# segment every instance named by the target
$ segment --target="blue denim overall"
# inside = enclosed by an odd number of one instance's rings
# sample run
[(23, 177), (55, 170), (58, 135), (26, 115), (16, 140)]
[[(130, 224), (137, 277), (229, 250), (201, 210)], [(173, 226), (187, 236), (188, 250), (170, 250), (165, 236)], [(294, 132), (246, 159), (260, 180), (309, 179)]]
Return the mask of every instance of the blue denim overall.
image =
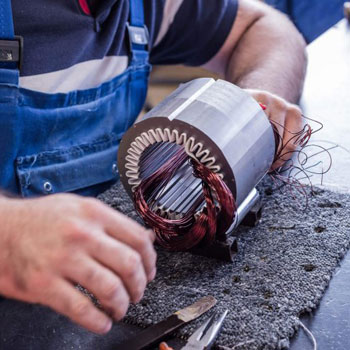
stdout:
[(18, 62), (20, 58), (20, 41), (14, 37), (13, 20), (10, 0), (0, 0), (0, 189), (27, 197), (60, 192), (71, 192), (94, 196), (106, 189), (118, 179), (117, 162), (117, 153), (120, 140), (127, 129), (132, 125), (143, 106), (145, 100), (150, 69), (148, 49), (148, 36), (144, 23), (143, 0), (130, 0), (130, 22), (126, 25), (130, 44), (130, 61), (128, 69), (122, 74), (96, 88), (71, 92), (66, 94), (46, 94), (19, 87), (19, 75)]

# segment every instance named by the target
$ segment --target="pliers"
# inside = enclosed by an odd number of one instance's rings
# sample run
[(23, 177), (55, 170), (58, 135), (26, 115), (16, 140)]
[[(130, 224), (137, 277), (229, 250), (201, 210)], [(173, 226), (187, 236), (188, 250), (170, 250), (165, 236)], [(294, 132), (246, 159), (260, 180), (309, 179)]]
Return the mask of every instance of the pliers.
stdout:
[[(224, 320), (229, 310), (225, 310), (216, 321), (217, 314), (212, 315), (203, 325), (194, 332), (188, 340), (185, 346), (180, 349), (182, 350), (210, 350), (215, 340), (218, 335), (221, 328)], [(168, 344), (162, 343), (160, 349), (172, 349), (166, 345)]]

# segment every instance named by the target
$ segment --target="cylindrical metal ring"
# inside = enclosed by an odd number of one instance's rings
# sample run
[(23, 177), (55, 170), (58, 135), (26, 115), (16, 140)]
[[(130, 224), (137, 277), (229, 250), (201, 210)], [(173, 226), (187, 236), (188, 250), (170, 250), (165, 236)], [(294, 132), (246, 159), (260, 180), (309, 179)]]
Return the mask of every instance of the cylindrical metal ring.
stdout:
[(275, 139), (272, 127), (266, 115), (260, 106), (248, 93), (236, 86), (225, 81), (204, 78), (195, 80), (181, 86), (128, 131), (121, 142), (118, 157), (119, 172), (124, 185), (130, 194), (134, 186), (141, 181), (140, 174), (140, 160), (144, 151), (152, 145), (160, 143), (176, 143), (184, 147), (187, 153), (192, 157), (205, 164), (214, 171), (222, 175), (223, 179), (234, 195), (237, 206), (241, 204), (270, 168), (275, 157)]

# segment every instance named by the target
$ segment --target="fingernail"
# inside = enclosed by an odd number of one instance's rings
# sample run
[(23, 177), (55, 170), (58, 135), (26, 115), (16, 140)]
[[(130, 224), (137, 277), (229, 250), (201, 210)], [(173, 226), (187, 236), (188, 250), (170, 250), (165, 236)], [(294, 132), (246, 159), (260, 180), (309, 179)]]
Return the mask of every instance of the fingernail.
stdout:
[(103, 331), (105, 332), (103, 333), (108, 333), (111, 329), (112, 328), (112, 324), (113, 324), (111, 320), (109, 320), (106, 325)]
[(135, 300), (135, 304), (139, 303), (143, 298), (144, 297), (144, 293), (143, 293)]
[(155, 267), (151, 273), (150, 272), (149, 279), (150, 281), (154, 280), (154, 279), (156, 275), (157, 270)]

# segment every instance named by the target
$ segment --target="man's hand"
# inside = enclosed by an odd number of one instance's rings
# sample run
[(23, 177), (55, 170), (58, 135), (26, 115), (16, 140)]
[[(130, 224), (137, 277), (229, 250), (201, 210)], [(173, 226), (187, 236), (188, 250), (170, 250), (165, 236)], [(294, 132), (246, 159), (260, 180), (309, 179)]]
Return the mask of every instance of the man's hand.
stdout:
[(245, 90), (258, 102), (266, 106), (265, 112), (272, 123), (276, 128), (281, 138), (280, 149), (284, 146), (281, 156), (272, 166), (272, 170), (280, 168), (288, 159), (292, 157), (294, 151), (296, 150), (297, 146), (294, 142), (289, 142), (294, 135), (303, 129), (302, 112), (298, 106), (290, 103), (283, 99), (266, 91), (247, 89)]
[[(129, 302), (138, 302), (142, 297), (147, 283), (155, 277), (156, 269), (155, 265), (156, 255), (153, 248), (154, 234), (130, 219), (106, 206), (97, 200), (78, 197), (73, 195), (64, 194), (37, 199), (23, 200), (0, 198), (0, 214), (1, 224), (0, 245), (1, 249), (0, 260), (0, 294), (24, 301), (46, 305), (65, 315), (86, 328), (97, 333), (107, 333), (113, 324), (111, 319), (120, 320), (125, 314), (128, 308)], [(109, 316), (95, 307), (91, 301), (73, 286), (78, 282), (97, 297)]]

